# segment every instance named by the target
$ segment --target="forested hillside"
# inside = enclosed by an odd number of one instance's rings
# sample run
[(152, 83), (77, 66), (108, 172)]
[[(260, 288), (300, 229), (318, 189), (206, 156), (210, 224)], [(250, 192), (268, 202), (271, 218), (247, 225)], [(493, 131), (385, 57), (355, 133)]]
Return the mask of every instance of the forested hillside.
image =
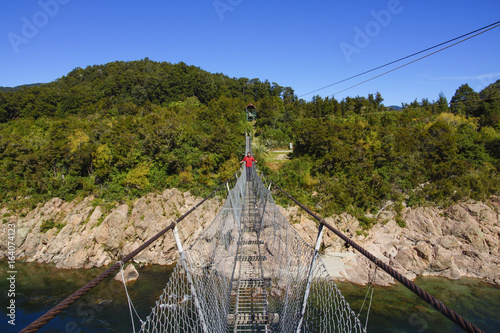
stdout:
[(108, 202), (124, 201), (148, 192), (170, 187), (180, 187), (202, 194), (229, 176), (239, 167), (238, 160), (244, 152), (244, 131), (250, 125), (245, 122), (244, 108), (248, 102), (281, 95), (283, 88), (277, 85), (244, 78), (233, 79), (221, 74), (211, 74), (196, 67), (183, 64), (157, 63), (146, 59), (141, 61), (112, 63), (75, 70), (54, 82), (0, 94), (0, 153), (2, 157), (0, 165), (0, 201), (24, 208), (54, 197), (70, 200), (76, 196), (93, 195)]
[(262, 115), (258, 122), (264, 143), (282, 145), (281, 141), (294, 139), (295, 147), (291, 160), (283, 165), (273, 176), (287, 189), (305, 202), (326, 214), (348, 211), (358, 217), (368, 225), (373, 221), (364, 217), (368, 213), (375, 215), (384, 206), (401, 211), (403, 206), (430, 205), (446, 206), (454, 202), (470, 198), (481, 200), (499, 192), (500, 182), (500, 80), (477, 93), (466, 84), (458, 88), (450, 104), (441, 93), (436, 101), (422, 100), (403, 105), (402, 111), (386, 111), (379, 96), (348, 98), (342, 101), (316, 98), (309, 104), (299, 100), (286, 103), (279, 113), (271, 116)]
[(0, 92), (13, 92), (21, 89), (26, 88), (37, 86), (38, 86), (42, 85), (40, 83), (37, 83), (33, 84), (29, 84), (13, 87), (0, 87)]
[(221, 74), (212, 74), (193, 66), (189, 66), (184, 63), (172, 64), (166, 62), (160, 63), (146, 59), (141, 61), (125, 62), (118, 62), (75, 69), (67, 75), (53, 82), (36, 87), (28, 87), (21, 89), (14, 94), (0, 94), (0, 123), (11, 119), (31, 117), (35, 118), (46, 117), (64, 117), (72, 114), (87, 115), (101, 113), (113, 116), (127, 114), (132, 115), (137, 112), (137, 108), (150, 104), (166, 106), (173, 102), (181, 101), (195, 95), (202, 104), (221, 97), (257, 100), (267, 96), (280, 96), (283, 88), (274, 83), (262, 82), (258, 79), (250, 80), (246, 78), (233, 79)]
[[(111, 63), (76, 69), (54, 82), (0, 93), (0, 202), (22, 210), (54, 197), (70, 200), (78, 196), (95, 195), (96, 203), (114, 205), (166, 187), (180, 187), (202, 195), (235, 172), (243, 152), (244, 132), (253, 130), (256, 138), (256, 159), (264, 161), (268, 149), (283, 147), (294, 141), (294, 154), (280, 168), (268, 169), (263, 162), (258, 164), (285, 188), (322, 213), (347, 211), (361, 217), (368, 213), (373, 214), (392, 201), (393, 206), (431, 204), (444, 205), (466, 198), (481, 199), (498, 192), (500, 181), (500, 81), (476, 93), (467, 84), (460, 87), (449, 103), (441, 94), (436, 101), (423, 100), (402, 105), (402, 110), (387, 110), (379, 93), (337, 101), (331, 98), (314, 97), (310, 103), (297, 98), (292, 88), (256, 79), (230, 78), (222, 74), (213, 74), (183, 63), (173, 64), (145, 59), (140, 61)], [(257, 106), (258, 116), (253, 128), (245, 119), (244, 108), (250, 101)]]

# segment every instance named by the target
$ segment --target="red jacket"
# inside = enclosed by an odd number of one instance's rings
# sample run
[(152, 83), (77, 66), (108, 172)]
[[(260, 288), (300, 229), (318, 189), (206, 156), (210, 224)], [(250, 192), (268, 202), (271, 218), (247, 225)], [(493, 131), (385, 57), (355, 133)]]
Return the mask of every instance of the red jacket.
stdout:
[(247, 162), (245, 163), (246, 167), (252, 167), (252, 161), (258, 162), (254, 159), (254, 157), (253, 156), (247, 157), (249, 156), (245, 156), (242, 161), (243, 161)]

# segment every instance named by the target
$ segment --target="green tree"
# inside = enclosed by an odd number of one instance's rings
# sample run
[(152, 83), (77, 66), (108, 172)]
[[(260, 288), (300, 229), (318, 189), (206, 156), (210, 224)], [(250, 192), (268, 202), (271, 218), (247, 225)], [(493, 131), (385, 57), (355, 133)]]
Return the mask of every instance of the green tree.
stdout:
[(128, 187), (134, 187), (138, 189), (146, 189), (149, 185), (149, 174), (151, 167), (151, 162), (142, 162), (134, 168), (129, 171), (126, 176), (124, 181), (124, 185)]
[(479, 106), (479, 94), (474, 91), (468, 84), (464, 84), (459, 87), (455, 93), (451, 100), (451, 111), (456, 114), (469, 115), (475, 116), (477, 107)]
[(95, 177), (97, 178), (98, 182), (101, 182), (107, 178), (112, 170), (111, 166), (112, 158), (112, 152), (110, 147), (105, 143), (98, 146), (95, 151), (92, 155), (93, 159), (92, 158), (93, 164)]

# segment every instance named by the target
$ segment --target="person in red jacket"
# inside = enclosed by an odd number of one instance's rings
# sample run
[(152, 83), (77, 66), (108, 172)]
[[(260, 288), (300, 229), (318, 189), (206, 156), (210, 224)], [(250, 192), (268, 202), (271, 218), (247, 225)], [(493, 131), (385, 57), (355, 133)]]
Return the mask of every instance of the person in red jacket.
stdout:
[(257, 163), (257, 162), (251, 154), (249, 151), (247, 154), (240, 163), (242, 163), (246, 162), (245, 167), (246, 165), (246, 171), (247, 181), (250, 181), (251, 179), (251, 172), (252, 164), (253, 162)]

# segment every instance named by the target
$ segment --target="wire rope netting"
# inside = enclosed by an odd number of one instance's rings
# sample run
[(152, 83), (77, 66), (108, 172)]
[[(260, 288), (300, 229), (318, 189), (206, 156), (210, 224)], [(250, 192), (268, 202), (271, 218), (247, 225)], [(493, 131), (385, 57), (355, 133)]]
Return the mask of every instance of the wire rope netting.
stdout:
[[(226, 187), (227, 197), (223, 207), (210, 225), (190, 247), (181, 253), (179, 261), (168, 283), (149, 316), (142, 323), (141, 332), (255, 332), (364, 332), (365, 330), (329, 275), (314, 248), (303, 240), (282, 214), (273, 199), (271, 193), (253, 167), (251, 181), (247, 182), (246, 173), (242, 172), (233, 184)], [(251, 147), (247, 138), (246, 152), (250, 151)], [(243, 314), (244, 307), (254, 313)], [(254, 275), (244, 274), (245, 269)], [(305, 291), (310, 284), (310, 292)]]
[[(300, 319), (308, 277), (311, 273), (311, 287), (309, 296), (307, 299), (301, 332), (361, 332), (365, 331), (358, 319), (328, 273), (324, 265), (312, 246), (304, 241), (281, 213), (270, 192), (260, 177), (254, 176), (255, 187), (257, 192), (257, 197), (260, 203), (262, 220), (260, 236), (265, 242), (265, 247), (269, 258), (268, 262), (264, 262), (265, 271), (271, 279), (272, 285), (270, 296), (270, 312), (279, 314), (279, 324), (274, 331), (279, 332), (295, 332)], [(314, 266), (310, 266), (314, 257)]]
[(245, 175), (244, 172), (237, 180), (232, 189), (228, 191), (226, 201), (218, 214), (191, 247), (184, 251), (168, 283), (150, 314), (142, 324), (141, 332), (202, 332), (206, 330), (210, 332), (221, 332), (225, 331), (227, 319), (228, 300), (234, 257), (236, 251), (238, 236), (238, 223), (241, 214), (244, 191)]

